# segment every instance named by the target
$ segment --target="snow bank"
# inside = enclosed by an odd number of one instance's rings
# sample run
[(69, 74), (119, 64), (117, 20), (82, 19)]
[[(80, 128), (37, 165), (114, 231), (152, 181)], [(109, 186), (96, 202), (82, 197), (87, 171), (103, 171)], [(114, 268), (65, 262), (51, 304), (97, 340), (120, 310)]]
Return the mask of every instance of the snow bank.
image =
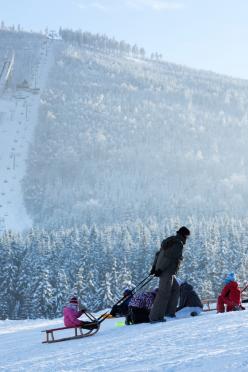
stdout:
[(102, 325), (99, 333), (92, 337), (88, 338), (52, 344), (41, 344), (42, 338), (41, 330), (62, 325), (62, 319), (51, 320), (11, 321), (0, 321), (0, 357), (1, 363), (0, 370), (7, 371), (109, 371), (206, 371), (228, 371), (235, 370), (248, 371), (248, 347), (247, 343), (248, 311), (225, 314), (204, 314), (197, 317), (174, 320), (159, 324), (146, 324), (116, 327), (117, 319), (108, 319)]

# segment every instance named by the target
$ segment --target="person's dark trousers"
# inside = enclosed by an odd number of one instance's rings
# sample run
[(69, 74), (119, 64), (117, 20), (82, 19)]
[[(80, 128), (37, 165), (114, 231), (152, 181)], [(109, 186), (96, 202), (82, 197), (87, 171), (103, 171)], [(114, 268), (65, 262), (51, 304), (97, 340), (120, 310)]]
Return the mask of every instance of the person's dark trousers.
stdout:
[(130, 322), (128, 323), (134, 324), (145, 323), (149, 322), (149, 312), (147, 309), (134, 307), (129, 307), (129, 311), (126, 319)]
[(175, 314), (178, 302), (180, 290), (178, 289), (180, 288), (175, 278), (175, 276), (167, 273), (162, 273), (160, 277), (159, 285), (159, 289), (149, 316), (150, 321), (159, 321), (163, 320), (164, 316), (167, 315), (174, 316)]
[(168, 302), (167, 307), (165, 311), (165, 315), (171, 316), (175, 316), (179, 299), (180, 291), (180, 287), (174, 275), (173, 278), (173, 282), (172, 284), (170, 297)]

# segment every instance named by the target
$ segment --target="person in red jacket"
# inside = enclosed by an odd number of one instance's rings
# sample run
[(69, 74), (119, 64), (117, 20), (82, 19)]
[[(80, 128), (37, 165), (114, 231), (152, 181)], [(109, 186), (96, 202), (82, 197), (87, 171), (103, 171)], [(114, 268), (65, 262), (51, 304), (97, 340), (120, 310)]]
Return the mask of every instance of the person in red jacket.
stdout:
[(241, 292), (239, 287), (234, 273), (229, 273), (226, 277), (224, 281), (225, 285), (219, 297), (218, 296), (217, 309), (217, 313), (221, 313), (225, 312), (225, 304), (226, 306), (226, 312), (241, 310), (243, 309), (241, 303)]

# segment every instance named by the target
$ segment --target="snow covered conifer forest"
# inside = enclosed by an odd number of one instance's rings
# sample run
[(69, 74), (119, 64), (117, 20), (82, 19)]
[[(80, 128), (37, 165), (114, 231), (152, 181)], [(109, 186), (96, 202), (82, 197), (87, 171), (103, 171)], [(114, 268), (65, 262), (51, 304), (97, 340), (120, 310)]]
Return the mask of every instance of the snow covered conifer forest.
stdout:
[[(6, 135), (14, 126), (13, 107), (25, 108), (15, 123), (21, 128), (14, 132), (16, 136), (33, 124), (34, 131), (27, 141), (26, 169), (21, 178), (22, 192), (26, 210), (34, 228), (20, 232), (3, 228), (0, 237), (0, 319), (55, 317), (60, 316), (62, 307), (72, 294), (77, 294), (91, 310), (103, 309), (117, 300), (125, 287), (135, 285), (149, 272), (153, 257), (163, 238), (175, 232), (181, 223), (187, 225), (193, 234), (186, 246), (180, 276), (189, 280), (203, 297), (217, 296), (224, 274), (231, 270), (236, 272), (241, 283), (247, 278), (247, 234), (248, 180), (247, 175), (248, 153), (246, 141), (248, 137), (248, 85), (247, 81), (191, 69), (163, 61), (157, 52), (150, 59), (143, 48), (100, 35), (61, 29), (58, 38), (49, 38), (43, 34), (4, 30), (0, 31), (0, 60), (11, 60), (14, 64), (5, 88), (0, 78), (0, 135)], [(12, 195), (6, 174), (18, 170), (18, 156), (24, 155), (20, 147), (17, 152), (18, 140), (13, 136), (15, 144), (7, 155), (11, 160), (12, 168), (1, 169), (0, 226), (6, 215), (1, 212), (12, 201), (5, 198)], [(26, 106), (19, 104), (23, 94), (17, 86), (26, 88), (25, 95), (36, 93), (39, 88), (37, 115), (31, 116), (31, 99), (25, 98)], [(39, 73), (44, 66), (43, 87), (38, 86)], [(28, 94), (26, 85), (32, 88)]]
[[(145, 223), (140, 220), (129, 224), (118, 224), (102, 227), (96, 225), (48, 231), (35, 229), (23, 234), (15, 234), (7, 231), (0, 237), (0, 319), (49, 318), (59, 317), (64, 305), (73, 294), (77, 295), (90, 310), (100, 310), (110, 306), (122, 296), (122, 292), (125, 287), (131, 287), (138, 283), (149, 273), (155, 252), (159, 249), (161, 239), (175, 232), (181, 221), (169, 219), (160, 224), (153, 219)], [(247, 239), (248, 219), (234, 220), (226, 217), (222, 219), (189, 219), (188, 223), (193, 233), (184, 250), (184, 259), (179, 273), (180, 277), (188, 280), (195, 288), (203, 298), (215, 298), (223, 283), (223, 274), (234, 269), (242, 285), (247, 278), (248, 263), (247, 258)], [(151, 282), (150, 287), (155, 287), (157, 283), (157, 278)]]

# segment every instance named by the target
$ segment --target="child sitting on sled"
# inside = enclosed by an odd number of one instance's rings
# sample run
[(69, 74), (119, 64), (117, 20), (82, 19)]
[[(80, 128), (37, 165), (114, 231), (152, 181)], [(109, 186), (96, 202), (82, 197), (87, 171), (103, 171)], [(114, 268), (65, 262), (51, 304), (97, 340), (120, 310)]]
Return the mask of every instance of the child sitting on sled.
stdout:
[(225, 304), (226, 306), (226, 312), (243, 310), (245, 309), (241, 304), (241, 292), (239, 287), (234, 273), (229, 273), (226, 277), (224, 281), (225, 285), (219, 297), (218, 296), (217, 309), (217, 313), (221, 313), (225, 312)]
[(97, 324), (93, 322), (83, 321), (78, 319), (82, 314), (86, 312), (86, 308), (84, 307), (79, 310), (79, 305), (78, 300), (76, 297), (72, 297), (68, 305), (64, 307), (63, 313), (64, 317), (64, 325), (67, 327), (71, 327), (82, 326), (83, 328), (92, 329), (97, 328)]

